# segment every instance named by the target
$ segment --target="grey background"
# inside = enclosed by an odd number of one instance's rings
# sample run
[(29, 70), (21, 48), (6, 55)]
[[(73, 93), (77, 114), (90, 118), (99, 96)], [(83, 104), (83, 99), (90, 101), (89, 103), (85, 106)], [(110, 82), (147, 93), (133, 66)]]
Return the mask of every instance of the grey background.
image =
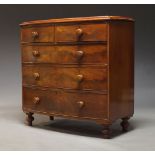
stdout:
[[(1, 122), (4, 123), (4, 132), (7, 132), (6, 128), (11, 128), (15, 125), (14, 122), (19, 123), (23, 128), (24, 116), (21, 109), (22, 100), (21, 95), (21, 70), (20, 35), (20, 31), (19, 24), (25, 21), (43, 19), (56, 18), (73, 17), (92, 16), (115, 15), (129, 16), (134, 18), (136, 20), (135, 25), (135, 116), (133, 119), (134, 128), (143, 127), (147, 127), (155, 122), (154, 117), (154, 110), (155, 106), (154, 102), (155, 90), (155, 81), (154, 83), (155, 75), (155, 70), (154, 72), (155, 64), (155, 45), (154, 41), (155, 31), (155, 5), (0, 5), (0, 96)], [(18, 131), (16, 126), (16, 129), (10, 129), (16, 133), (10, 133), (10, 138), (14, 135), (18, 142), (15, 147), (9, 137), (6, 139), (6, 134), (1, 133), (6, 141), (6, 144), (0, 145), (0, 149), (25, 149), (20, 146), (20, 141), (23, 137), (16, 138), (21, 134), (17, 134), (23, 131)], [(154, 146), (148, 147), (151, 145), (146, 144), (137, 146), (137, 149), (155, 149)], [(32, 147), (28, 145), (25, 148), (34, 150), (41, 149), (41, 147), (37, 146)], [(43, 115), (42, 119), (48, 124), (48, 120)], [(51, 145), (49, 147), (45, 147), (42, 149), (48, 150), (52, 149)], [(12, 121), (11, 127), (6, 125), (6, 122), (10, 123)], [(154, 132), (151, 132), (150, 138), (155, 136)], [(23, 130), (27, 129), (27, 131), (31, 129), (24, 126)], [(151, 129), (147, 129), (144, 131), (150, 133)], [(69, 147), (70, 143), (68, 146), (68, 150), (73, 149)], [(105, 150), (102, 147), (97, 149)], [(89, 149), (94, 149), (91, 145)], [(64, 149), (67, 149), (67, 146), (64, 146)], [(131, 146), (131, 150), (136, 148), (132, 147)], [(120, 150), (116, 146), (116, 150)], [(146, 137), (143, 137), (145, 142)], [(76, 123), (74, 127), (77, 128)], [(45, 129), (44, 133), (48, 131)], [(27, 139), (28, 144), (29, 144), (29, 140)], [(39, 126), (39, 123), (35, 123)], [(78, 126), (81, 126), (80, 122)], [(72, 126), (68, 126), (69, 129)], [(83, 128), (84, 131), (87, 128)], [(38, 133), (35, 130), (34, 133)], [(10, 142), (8, 147), (8, 141)], [(127, 146), (126, 149), (130, 149)], [(149, 121), (152, 120), (152, 123)], [(77, 148), (77, 150), (81, 148)], [(98, 148), (96, 147), (94, 150)]]

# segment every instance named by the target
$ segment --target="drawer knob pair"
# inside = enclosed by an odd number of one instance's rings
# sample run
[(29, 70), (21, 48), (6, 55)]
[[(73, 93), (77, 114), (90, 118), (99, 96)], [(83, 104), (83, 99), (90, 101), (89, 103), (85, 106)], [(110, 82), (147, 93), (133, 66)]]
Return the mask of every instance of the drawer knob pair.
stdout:
[(83, 30), (81, 28), (77, 28), (79, 29), (76, 29), (76, 33), (78, 41), (82, 36), (83, 34)]
[(33, 103), (36, 104), (38, 104), (40, 102), (40, 98), (38, 97), (34, 97), (33, 99)]
[(32, 38), (35, 39), (39, 36), (38, 32), (34, 32), (36, 31), (32, 32)]
[(39, 73), (34, 73), (33, 75), (35, 79), (35, 80), (39, 80), (40, 76)]
[(83, 108), (85, 104), (84, 101), (78, 101), (77, 103), (81, 109), (82, 108)]
[(33, 56), (37, 57), (41, 55), (40, 54), (39, 51), (32, 51)]

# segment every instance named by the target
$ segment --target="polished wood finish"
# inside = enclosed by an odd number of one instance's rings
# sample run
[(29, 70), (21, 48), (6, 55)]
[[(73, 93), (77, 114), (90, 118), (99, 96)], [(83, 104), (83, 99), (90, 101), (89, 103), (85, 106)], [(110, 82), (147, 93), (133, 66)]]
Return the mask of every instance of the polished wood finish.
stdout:
[(21, 32), (21, 41), (24, 42), (53, 42), (54, 40), (54, 27), (50, 26), (46, 26), (48, 27), (43, 27), (27, 28), (23, 28)]
[(134, 24), (133, 19), (127, 17), (113, 16), (103, 16), (99, 17), (68, 18), (64, 19), (55, 19), (25, 22), (21, 24), (21, 39), (22, 61), (23, 93), (23, 110), (28, 116), (27, 123), (32, 126), (33, 117), (33, 113), (44, 114), (49, 116), (50, 120), (54, 120), (54, 116), (58, 116), (77, 119), (92, 120), (103, 126), (103, 138), (110, 138), (111, 132), (110, 127), (117, 119), (122, 119), (121, 127), (123, 131), (127, 131), (128, 125), (129, 127), (128, 119), (133, 116), (134, 109), (133, 104), (134, 106)]
[[(107, 46), (104, 46), (99, 44), (95, 45), (89, 44), (87, 45), (83, 45), (77, 46), (79, 45), (55, 46), (42, 46), (30, 45), (22, 46), (22, 52), (23, 50), (22, 57), (22, 62), (25, 63), (44, 63), (63, 64), (103, 64), (107, 64)], [(94, 58), (95, 56), (95, 60)]]
[[(96, 67), (89, 66), (91, 67), (84, 66), (80, 66), (80, 68), (76, 66), (61, 66), (63, 67), (56, 66), (44, 65), (39, 65), (33, 66), (35, 65), (24, 65), (23, 68), (23, 84), (26, 85), (33, 85), (45, 87), (58, 88), (80, 89), (102, 90), (107, 90), (107, 68), (103, 66), (94, 66)], [(102, 86), (101, 84), (102, 82)]]
[[(134, 111), (134, 103), (133, 105), (134, 99), (134, 37), (133, 39), (134, 31), (134, 23), (132, 22), (125, 22), (121, 23), (117, 21), (118, 22), (110, 23), (109, 26), (109, 104), (109, 113), (111, 121), (127, 116), (132, 116)], [(119, 35), (119, 40), (118, 38)]]
[[(75, 92), (64, 90), (57, 90), (44, 88), (40, 89), (34, 88), (25, 88), (27, 87), (23, 88), (23, 98), (24, 102), (23, 105), (25, 110), (30, 110), (31, 112), (36, 111), (40, 112), (41, 111), (50, 113), (54, 115), (54, 114), (74, 116), (83, 118), (99, 118), (97, 119), (107, 118), (107, 95), (105, 94), (94, 93), (88, 92), (75, 91)], [(98, 100), (97, 105), (99, 106), (94, 106), (94, 101), (95, 103), (96, 99)], [(34, 97), (37, 98), (37, 101), (34, 101)]]
[(32, 122), (34, 119), (33, 115), (32, 117), (33, 113), (29, 112), (25, 113), (27, 114), (27, 118), (26, 118), (28, 125), (28, 126), (32, 126)]
[(127, 132), (128, 130), (129, 124), (128, 120), (131, 119), (129, 117), (125, 117), (121, 119), (123, 120), (122, 121), (120, 125), (122, 126), (122, 130), (123, 132)]
[(117, 21), (129, 21), (133, 22), (134, 21), (133, 19), (129, 17), (117, 16), (94, 16), (90, 17), (84, 17), (68, 18), (52, 19), (44, 20), (40, 20), (34, 21), (24, 22), (19, 25), (22, 26), (28, 26), (47, 24), (52, 24), (55, 23), (53, 24), (57, 23), (55, 24), (71, 23), (77, 23), (77, 22), (79, 23), (88, 22), (86, 23), (91, 22), (102, 22)]
[[(86, 25), (78, 24), (80, 25), (58, 26), (56, 28), (56, 32), (55, 41), (58, 42), (69, 42), (86, 41), (106, 41), (107, 39), (107, 24), (84, 24)], [(102, 34), (101, 32), (102, 30)]]

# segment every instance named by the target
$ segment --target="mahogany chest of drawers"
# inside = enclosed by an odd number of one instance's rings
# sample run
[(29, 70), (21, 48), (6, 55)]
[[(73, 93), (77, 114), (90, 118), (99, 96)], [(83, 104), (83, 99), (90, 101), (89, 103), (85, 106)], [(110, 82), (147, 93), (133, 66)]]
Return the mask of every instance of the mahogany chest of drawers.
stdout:
[(32, 115), (35, 113), (44, 114), (50, 116), (51, 121), (56, 116), (78, 119), (91, 120), (99, 124), (103, 125), (103, 138), (110, 138), (110, 125), (118, 119), (122, 119), (121, 125), (123, 131), (127, 131), (129, 125), (128, 120), (133, 115), (134, 107), (134, 22), (131, 18), (116, 16), (100, 16), (98, 17), (68, 18), (60, 19), (55, 19), (35, 21), (25, 22), (21, 24), (21, 38), (22, 64), (23, 110), (27, 115), (27, 123), (31, 126), (34, 119)]

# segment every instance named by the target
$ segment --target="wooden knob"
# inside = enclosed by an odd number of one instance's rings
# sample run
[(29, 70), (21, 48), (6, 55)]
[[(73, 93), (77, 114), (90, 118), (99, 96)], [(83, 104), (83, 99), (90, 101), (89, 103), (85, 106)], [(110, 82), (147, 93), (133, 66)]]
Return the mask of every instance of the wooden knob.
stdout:
[(81, 28), (77, 28), (79, 29), (76, 29), (77, 38), (80, 39), (80, 38), (83, 34), (83, 30)]
[(78, 61), (79, 60), (83, 57), (84, 53), (83, 51), (77, 51), (76, 53)]
[(83, 80), (83, 76), (84, 75), (81, 74), (77, 75), (77, 79), (79, 83), (80, 82)]
[(34, 73), (33, 75), (35, 79), (35, 80), (39, 80), (40, 76), (39, 73)]
[(35, 39), (39, 36), (38, 32), (32, 32), (32, 38)]
[(40, 55), (39, 51), (32, 51), (33, 56), (38, 57)]
[(85, 103), (84, 105), (84, 101), (79, 101), (77, 102), (80, 108), (84, 107)]
[(40, 98), (38, 97), (34, 97), (33, 99), (33, 103), (36, 104), (38, 104), (40, 102)]

